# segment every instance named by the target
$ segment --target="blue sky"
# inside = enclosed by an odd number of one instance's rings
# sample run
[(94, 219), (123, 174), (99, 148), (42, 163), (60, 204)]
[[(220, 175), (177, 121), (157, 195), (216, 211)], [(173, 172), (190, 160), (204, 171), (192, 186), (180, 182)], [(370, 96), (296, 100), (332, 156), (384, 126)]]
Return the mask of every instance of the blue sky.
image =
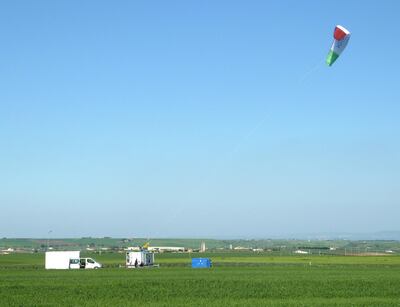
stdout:
[[(400, 3), (394, 1), (117, 1), (11, 1), (0, 5), (0, 174), (1, 237), (45, 237), (51, 229), (54, 237), (104, 236), (183, 237), (266, 237), (279, 235), (330, 232), (368, 232), (399, 229), (400, 174), (399, 67)], [(332, 30), (337, 23), (352, 31), (351, 42), (333, 67), (326, 67), (324, 60), (332, 42)]]

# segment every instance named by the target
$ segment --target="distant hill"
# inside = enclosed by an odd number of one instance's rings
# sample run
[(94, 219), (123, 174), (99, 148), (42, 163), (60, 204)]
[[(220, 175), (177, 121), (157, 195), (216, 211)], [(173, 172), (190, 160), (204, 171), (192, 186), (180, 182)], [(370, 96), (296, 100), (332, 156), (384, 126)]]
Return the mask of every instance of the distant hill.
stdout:
[(288, 250), (300, 248), (320, 249), (335, 248), (372, 248), (377, 250), (396, 249), (400, 250), (400, 232), (396, 231), (387, 231), (368, 234), (353, 234), (349, 233), (337, 234), (316, 234), (287, 236), (287, 238), (253, 239), (206, 239), (156, 238), (152, 239), (138, 238), (113, 238), (109, 237), (97, 238), (92, 237), (76, 238), (54, 238), (50, 239), (42, 238), (4, 238), (0, 239), (0, 251), (12, 248), (29, 251), (44, 251), (49, 249), (60, 250), (90, 250), (94, 251), (109, 250), (121, 250), (128, 247), (143, 246), (147, 241), (152, 246), (166, 246), (183, 247), (187, 249), (199, 249), (202, 241), (204, 241), (208, 250), (218, 250), (222, 249), (227, 250), (236, 248), (240, 250), (253, 249), (280, 250)]
[[(400, 241), (400, 231), (379, 231), (381, 232), (363, 233), (322, 233), (300, 234), (295, 234), (282, 236), (282, 238), (289, 238), (305, 240), (391, 240)], [(279, 239), (279, 236), (275, 237)]]

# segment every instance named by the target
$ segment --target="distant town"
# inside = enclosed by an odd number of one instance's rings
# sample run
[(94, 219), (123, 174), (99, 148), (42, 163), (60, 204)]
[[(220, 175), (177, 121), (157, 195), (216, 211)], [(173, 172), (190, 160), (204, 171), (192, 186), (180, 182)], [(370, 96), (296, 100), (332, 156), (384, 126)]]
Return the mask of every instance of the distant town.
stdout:
[(38, 253), (48, 251), (77, 250), (90, 253), (122, 252), (131, 251), (140, 251), (145, 246), (147, 250), (156, 253), (196, 253), (226, 251), (262, 253), (267, 253), (283, 255), (294, 254), (321, 254), (344, 255), (383, 255), (400, 254), (400, 241), (394, 240), (283, 240), (274, 239), (254, 240), (183, 239), (156, 239), (134, 238), (117, 238), (105, 237), (101, 238), (83, 237), (84, 238), (64, 239), (55, 239), (57, 238), (42, 239), (26, 238), (22, 239), (4, 238), (0, 239), (0, 254), (21, 253)]

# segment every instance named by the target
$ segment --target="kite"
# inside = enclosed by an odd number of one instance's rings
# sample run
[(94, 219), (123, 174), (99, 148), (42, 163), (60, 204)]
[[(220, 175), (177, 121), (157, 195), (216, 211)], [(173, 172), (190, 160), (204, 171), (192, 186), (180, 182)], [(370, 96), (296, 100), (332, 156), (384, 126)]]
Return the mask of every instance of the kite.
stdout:
[(326, 59), (326, 61), (327, 65), (331, 66), (337, 59), (346, 47), (350, 38), (351, 35), (349, 31), (345, 28), (342, 26), (338, 25), (335, 27), (334, 34), (334, 40), (330, 50)]

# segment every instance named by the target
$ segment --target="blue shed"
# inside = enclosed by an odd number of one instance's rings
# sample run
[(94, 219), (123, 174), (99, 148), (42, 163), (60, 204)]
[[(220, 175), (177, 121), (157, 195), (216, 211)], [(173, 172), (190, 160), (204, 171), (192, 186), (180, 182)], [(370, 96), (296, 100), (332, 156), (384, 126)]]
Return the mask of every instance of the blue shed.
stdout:
[(192, 258), (192, 268), (210, 268), (212, 266), (212, 262), (210, 258)]

